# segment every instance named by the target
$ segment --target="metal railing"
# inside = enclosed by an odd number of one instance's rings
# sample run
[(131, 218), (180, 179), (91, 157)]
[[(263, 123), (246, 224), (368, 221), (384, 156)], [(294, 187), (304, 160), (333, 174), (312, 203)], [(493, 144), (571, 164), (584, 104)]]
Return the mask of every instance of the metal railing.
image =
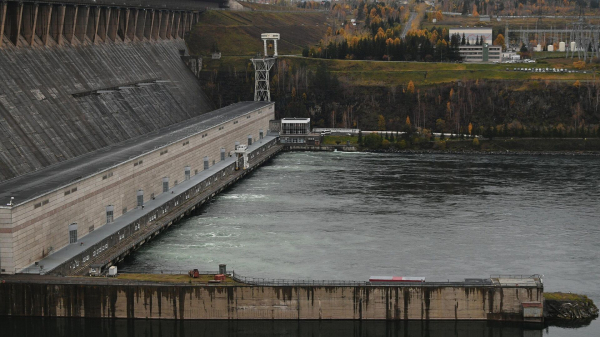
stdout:
[(498, 274), (497, 274), (490, 275), (490, 278), (495, 279), (503, 278), (506, 279), (540, 279), (544, 276), (539, 274), (527, 275), (522, 275)]
[(481, 286), (485, 286), (489, 287), (494, 286), (490, 283), (455, 281), (451, 281), (449, 280), (445, 282), (441, 281), (429, 282), (380, 282), (358, 281), (330, 280), (304, 280), (300, 279), (296, 280), (288, 279), (275, 279), (248, 277), (237, 274), (233, 271), (231, 276), (234, 281), (248, 285), (265, 286), (379, 286), (402, 287), (437, 287), (441, 286), (450, 287)]
[[(122, 270), (118, 270), (118, 274), (155, 274), (178, 275), (187, 275), (189, 271), (179, 270), (165, 270), (159, 269), (147, 271), (149, 270), (124, 269), (126, 270), (120, 269)], [(199, 271), (199, 275), (216, 275), (220, 273), (217, 271)]]

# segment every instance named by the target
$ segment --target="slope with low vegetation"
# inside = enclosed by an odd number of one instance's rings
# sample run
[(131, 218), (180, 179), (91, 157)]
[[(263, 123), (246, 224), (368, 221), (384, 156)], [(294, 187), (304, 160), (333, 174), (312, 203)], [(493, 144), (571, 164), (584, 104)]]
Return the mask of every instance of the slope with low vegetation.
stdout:
[(186, 40), (191, 53), (195, 55), (209, 55), (216, 48), (225, 56), (254, 56), (258, 52), (263, 53), (263, 43), (260, 37), (262, 33), (281, 33), (281, 39), (278, 43), (278, 54), (301, 54), (303, 46), (312, 45), (319, 41), (326, 32), (328, 27), (333, 24), (326, 12), (307, 11), (287, 12), (265, 11), (207, 11), (201, 15), (200, 20)]

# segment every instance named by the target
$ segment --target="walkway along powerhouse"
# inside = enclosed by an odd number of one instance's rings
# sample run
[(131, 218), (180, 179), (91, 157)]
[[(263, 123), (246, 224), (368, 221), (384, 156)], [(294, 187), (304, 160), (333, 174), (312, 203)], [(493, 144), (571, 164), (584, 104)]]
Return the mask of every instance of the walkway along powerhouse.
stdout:
[(235, 179), (239, 178), (240, 172), (235, 170), (235, 159), (228, 156), (237, 144), (249, 145), (249, 161), (253, 166), (274, 151), (275, 139), (266, 135), (270, 122), (274, 117), (274, 102), (241, 102), (194, 118), (120, 144), (91, 153), (0, 183), (0, 268), (5, 275), (22, 272), (41, 274), (54, 273), (65, 275), (85, 273), (89, 264), (107, 262), (144, 242), (136, 241), (163, 228), (155, 225), (168, 218), (167, 227), (174, 219), (174, 213), (178, 217)]

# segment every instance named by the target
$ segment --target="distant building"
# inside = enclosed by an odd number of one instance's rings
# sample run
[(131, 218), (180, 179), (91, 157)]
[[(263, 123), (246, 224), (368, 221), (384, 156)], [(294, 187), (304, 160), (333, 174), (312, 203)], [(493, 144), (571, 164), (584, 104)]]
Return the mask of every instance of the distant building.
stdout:
[(463, 33), (465, 35), (465, 39), (469, 42), (470, 45), (475, 45), (478, 39), (484, 38), (484, 43), (492, 44), (492, 28), (464, 28), (451, 28), (449, 31), (449, 36), (453, 36), (454, 34), (458, 34), (462, 40)]
[(495, 46), (485, 43), (482, 45), (463, 45), (459, 46), (459, 53), (462, 58), (464, 62), (502, 62), (502, 46)]
[(520, 55), (513, 51), (502, 52), (502, 61), (515, 61), (520, 60)]
[(320, 134), (311, 133), (310, 122), (310, 118), (282, 118), (280, 126), (280, 143), (285, 144), (313, 145), (318, 146), (320, 145)]

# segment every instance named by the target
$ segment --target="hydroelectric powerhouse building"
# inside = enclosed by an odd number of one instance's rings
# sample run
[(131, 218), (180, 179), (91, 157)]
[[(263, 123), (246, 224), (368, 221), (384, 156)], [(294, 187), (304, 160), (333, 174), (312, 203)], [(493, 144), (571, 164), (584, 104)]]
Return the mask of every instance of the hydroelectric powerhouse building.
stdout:
[(275, 138), (267, 135), (270, 120), (274, 119), (274, 102), (243, 102), (210, 112), (139, 138), (70, 160), (0, 183), (0, 266), (3, 273), (46, 273), (73, 274), (115, 246), (144, 228), (157, 218), (178, 207), (236, 172), (234, 151), (239, 144), (247, 145), (250, 164), (258, 153), (273, 145)]

